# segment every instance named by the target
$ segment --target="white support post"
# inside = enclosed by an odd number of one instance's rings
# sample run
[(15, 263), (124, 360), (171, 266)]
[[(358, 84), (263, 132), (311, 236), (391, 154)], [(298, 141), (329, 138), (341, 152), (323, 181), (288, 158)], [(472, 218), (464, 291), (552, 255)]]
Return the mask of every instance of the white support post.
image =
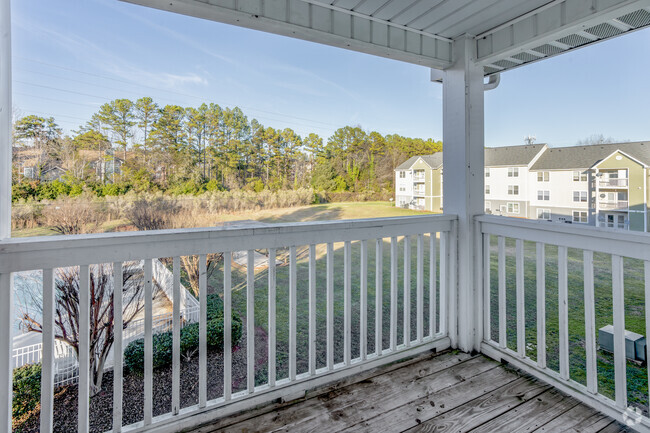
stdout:
[(453, 41), (454, 64), (443, 72), (443, 141), (444, 145), (443, 160), (443, 191), (445, 213), (458, 214), (458, 239), (457, 256), (450, 260), (457, 260), (457, 291), (451, 290), (450, 293), (457, 293), (458, 347), (464, 351), (479, 350), (474, 337), (477, 331), (478, 308), (483, 308), (475, 302), (478, 295), (474, 292), (478, 269), (476, 268), (474, 254), (480, 254), (475, 249), (473, 218), (484, 212), (484, 83), (483, 68), (476, 65), (476, 44), (472, 36), (465, 35)]
[(12, 147), (12, 88), (11, 65), (11, 23), (10, 0), (2, 0), (0, 4), (0, 240), (9, 238), (11, 234), (11, 213)]

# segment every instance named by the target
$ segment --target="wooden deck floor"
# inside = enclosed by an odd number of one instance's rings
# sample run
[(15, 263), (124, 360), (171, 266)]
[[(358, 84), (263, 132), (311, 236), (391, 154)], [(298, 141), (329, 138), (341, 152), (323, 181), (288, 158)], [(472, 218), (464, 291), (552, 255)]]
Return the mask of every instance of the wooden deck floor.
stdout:
[(296, 403), (271, 406), (253, 413), (241, 414), (198, 429), (193, 433), (232, 432), (422, 432), (510, 432), (514, 431), (563, 432), (611, 432), (626, 431), (622, 425), (552, 388), (522, 373), (481, 356), (447, 352), (436, 356), (428, 356), (369, 372), (354, 383), (342, 384), (314, 397)]

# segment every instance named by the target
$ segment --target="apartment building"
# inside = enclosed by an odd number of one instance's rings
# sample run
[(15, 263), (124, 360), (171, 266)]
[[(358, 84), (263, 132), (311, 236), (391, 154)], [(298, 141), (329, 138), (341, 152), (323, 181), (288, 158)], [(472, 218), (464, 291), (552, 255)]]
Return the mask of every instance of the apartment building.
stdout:
[(395, 184), (396, 204), (400, 207), (438, 212), (442, 212), (442, 151), (432, 155), (418, 156), (412, 157), (397, 167), (395, 171)]
[[(648, 231), (650, 225), (648, 211), (650, 192), (648, 187), (650, 172), (650, 142), (631, 142), (555, 148), (542, 144), (493, 148), (485, 148), (485, 213), (565, 223), (587, 224), (602, 227), (641, 231)], [(437, 212), (442, 210), (442, 154), (411, 158), (396, 169), (396, 202), (399, 206)], [(427, 197), (414, 194), (416, 190), (420, 192), (436, 191), (436, 201), (427, 201)], [(418, 182), (413, 174), (417, 171)]]

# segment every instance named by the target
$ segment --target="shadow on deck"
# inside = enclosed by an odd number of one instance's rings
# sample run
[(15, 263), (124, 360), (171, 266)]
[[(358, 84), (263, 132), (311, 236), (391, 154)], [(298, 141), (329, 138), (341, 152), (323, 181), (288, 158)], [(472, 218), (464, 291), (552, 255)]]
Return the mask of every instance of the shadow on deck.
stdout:
[(461, 432), (550, 431), (611, 432), (626, 431), (623, 425), (549, 386), (519, 371), (484, 357), (448, 351), (438, 355), (427, 355), (370, 371), (345, 382), (314, 392), (306, 399), (290, 403), (278, 403), (221, 420), (192, 431), (192, 433), (225, 432), (326, 432), (351, 431), (374, 432)]

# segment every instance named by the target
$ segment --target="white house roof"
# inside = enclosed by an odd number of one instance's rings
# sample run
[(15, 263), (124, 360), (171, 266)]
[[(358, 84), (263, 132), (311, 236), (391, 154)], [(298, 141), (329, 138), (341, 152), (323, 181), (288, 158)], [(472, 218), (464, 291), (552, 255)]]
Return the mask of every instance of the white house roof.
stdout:
[(486, 75), (509, 69), (642, 28), (650, 25), (650, 0), (613, 0), (601, 1), (565, 0), (170, 0), (122, 0), (133, 3), (206, 19), (269, 32), (441, 69), (447, 68), (453, 63), (452, 46), (454, 38), (470, 34), (477, 46), (478, 62), (485, 67)]

